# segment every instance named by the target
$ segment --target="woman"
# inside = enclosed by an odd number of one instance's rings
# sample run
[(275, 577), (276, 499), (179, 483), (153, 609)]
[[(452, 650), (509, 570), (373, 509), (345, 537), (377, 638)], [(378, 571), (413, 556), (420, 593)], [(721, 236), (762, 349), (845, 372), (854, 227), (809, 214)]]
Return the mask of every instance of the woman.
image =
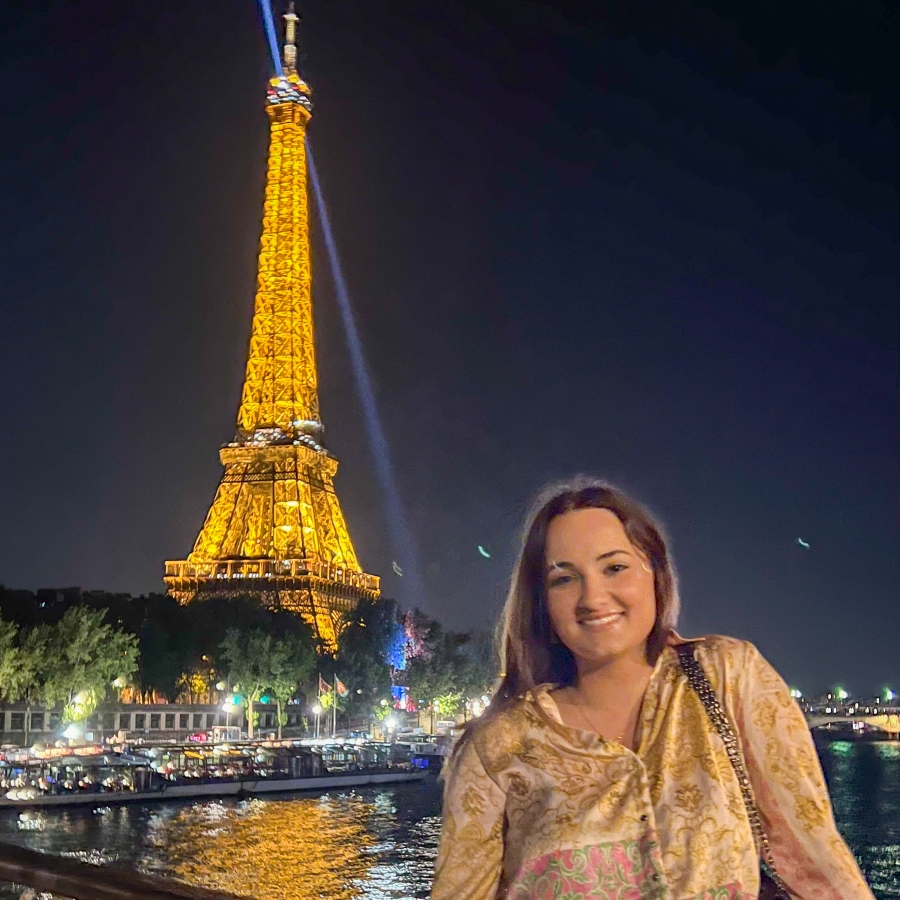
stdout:
[[(591, 898), (610, 900), (746, 900), (760, 893), (760, 851), (769, 858), (783, 889), (800, 900), (872, 900), (872, 895), (834, 824), (829, 799), (806, 722), (782, 680), (751, 644), (722, 636), (685, 640), (674, 632), (679, 606), (675, 573), (660, 527), (644, 507), (606, 483), (580, 479), (545, 493), (530, 518), (504, 615), (502, 682), (487, 713), (462, 735), (447, 768), (443, 827), (432, 900)], [(732, 751), (686, 674), (691, 662), (696, 659), (721, 705), (738, 738)], [(760, 850), (751, 823), (754, 800), (761, 820)]]

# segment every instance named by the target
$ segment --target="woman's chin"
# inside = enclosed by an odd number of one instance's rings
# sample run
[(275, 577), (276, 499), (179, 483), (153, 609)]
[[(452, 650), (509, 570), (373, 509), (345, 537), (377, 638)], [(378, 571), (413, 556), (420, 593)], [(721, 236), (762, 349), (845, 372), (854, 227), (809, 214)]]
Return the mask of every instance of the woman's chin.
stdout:
[(600, 667), (625, 658), (646, 659), (646, 640), (639, 642), (610, 641), (601, 645), (595, 644), (570, 648), (579, 670), (583, 667), (593, 668)]

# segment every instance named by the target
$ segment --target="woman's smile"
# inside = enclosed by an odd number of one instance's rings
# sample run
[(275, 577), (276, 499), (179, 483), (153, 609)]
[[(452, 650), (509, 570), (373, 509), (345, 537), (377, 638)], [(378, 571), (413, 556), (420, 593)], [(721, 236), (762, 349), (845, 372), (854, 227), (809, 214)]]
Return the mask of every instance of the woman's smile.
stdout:
[(605, 628), (609, 628), (622, 623), (625, 616), (625, 611), (614, 611), (602, 614), (596, 613), (586, 614), (577, 618), (578, 624), (584, 627), (594, 629)]

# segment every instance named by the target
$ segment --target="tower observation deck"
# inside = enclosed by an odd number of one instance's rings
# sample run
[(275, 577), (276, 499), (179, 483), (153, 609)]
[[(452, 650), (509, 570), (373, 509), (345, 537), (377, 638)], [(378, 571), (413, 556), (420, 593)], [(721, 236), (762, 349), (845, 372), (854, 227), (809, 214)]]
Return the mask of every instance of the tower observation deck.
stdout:
[(270, 123), (270, 140), (256, 296), (248, 356), (235, 438), (219, 451), (224, 473), (203, 526), (187, 559), (165, 562), (167, 592), (184, 604), (208, 596), (254, 596), (268, 606), (297, 610), (308, 621), (325, 649), (333, 650), (345, 618), (361, 599), (379, 596), (379, 579), (360, 568), (333, 484), (338, 462), (325, 449), (319, 410), (312, 307), (305, 132), (312, 115), (311, 90), (296, 70), (296, 15), (291, 7), (285, 17), (284, 74), (270, 80), (265, 104)]

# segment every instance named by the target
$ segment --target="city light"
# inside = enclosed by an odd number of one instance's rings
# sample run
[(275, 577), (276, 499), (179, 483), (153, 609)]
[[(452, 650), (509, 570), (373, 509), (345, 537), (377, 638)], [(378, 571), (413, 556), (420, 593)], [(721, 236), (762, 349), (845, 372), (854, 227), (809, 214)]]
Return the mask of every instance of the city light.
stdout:
[(801, 699), (803, 696), (802, 692), (798, 689), (794, 688), (790, 688), (790, 696), (796, 699)]
[(311, 710), (313, 714), (317, 717), (321, 715), (323, 711), (323, 707), (319, 703), (314, 704)]
[(849, 698), (849, 694), (842, 687), (838, 687), (835, 691), (835, 696), (839, 701), (843, 701)]

